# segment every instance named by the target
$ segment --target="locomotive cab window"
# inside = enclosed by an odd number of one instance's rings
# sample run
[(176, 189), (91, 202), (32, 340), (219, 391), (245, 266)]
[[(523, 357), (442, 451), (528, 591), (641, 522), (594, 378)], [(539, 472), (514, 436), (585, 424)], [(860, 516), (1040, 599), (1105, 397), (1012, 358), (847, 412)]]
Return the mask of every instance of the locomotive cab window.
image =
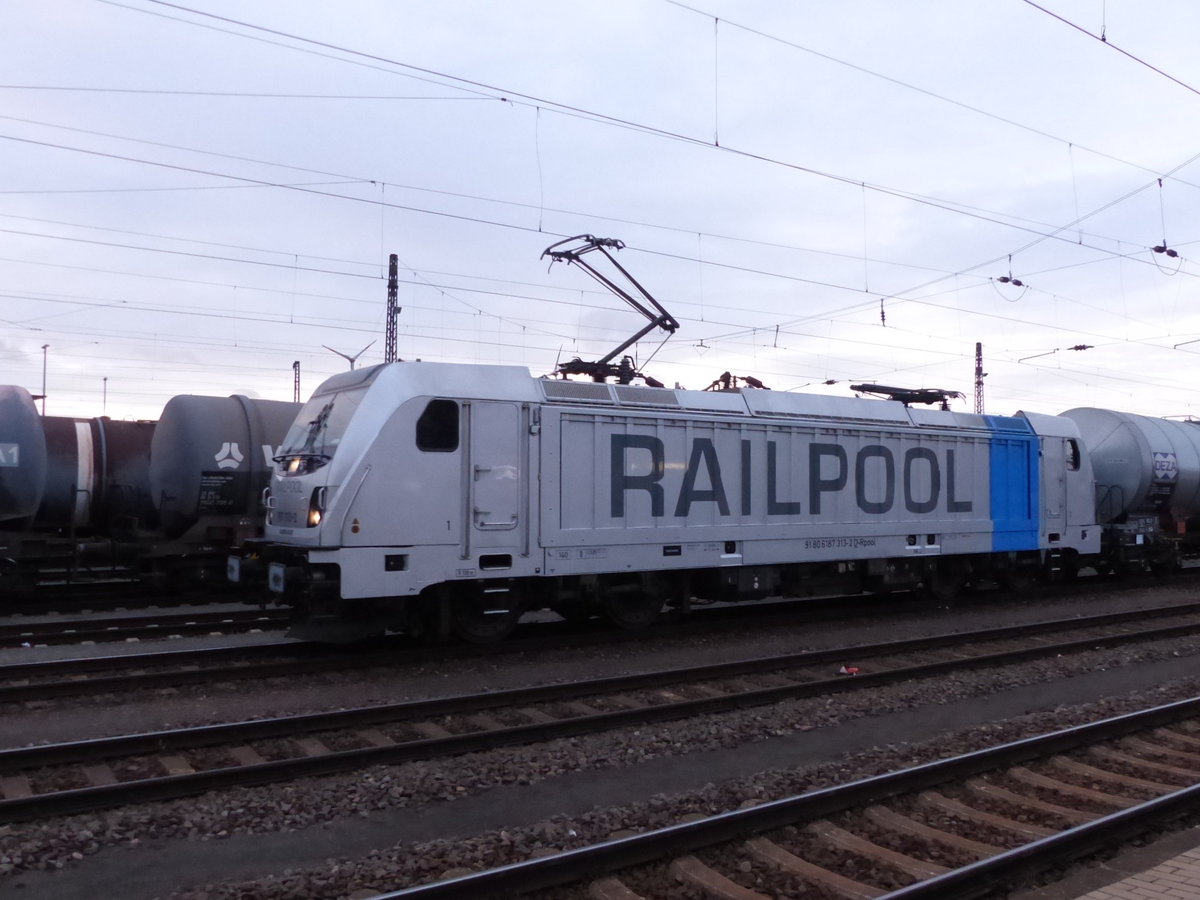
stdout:
[(1075, 439), (1067, 439), (1066, 456), (1066, 468), (1070, 471), (1077, 471), (1080, 467), (1080, 451), (1078, 443)]
[(459, 442), (459, 419), (458, 404), (450, 400), (435, 399), (430, 401), (417, 421), (416, 430), (416, 442), (419, 450), (427, 452), (451, 452), (457, 450)]

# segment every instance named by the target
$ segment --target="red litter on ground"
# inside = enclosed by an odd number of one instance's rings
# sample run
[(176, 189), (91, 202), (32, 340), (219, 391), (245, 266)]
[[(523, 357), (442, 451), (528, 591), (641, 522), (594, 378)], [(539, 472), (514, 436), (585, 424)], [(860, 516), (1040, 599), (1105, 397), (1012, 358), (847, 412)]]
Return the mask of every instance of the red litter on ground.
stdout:
[(837, 674), (844, 675), (851, 675), (851, 676), (859, 674), (860, 670), (858, 666), (846, 666), (844, 665), (839, 669)]

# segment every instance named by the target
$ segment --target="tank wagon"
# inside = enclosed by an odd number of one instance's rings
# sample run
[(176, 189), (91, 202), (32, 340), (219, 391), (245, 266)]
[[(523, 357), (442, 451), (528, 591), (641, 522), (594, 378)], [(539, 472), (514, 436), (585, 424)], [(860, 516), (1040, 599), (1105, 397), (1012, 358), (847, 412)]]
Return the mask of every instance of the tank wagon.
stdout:
[(158, 518), (152, 540), (147, 541), (143, 559), (158, 575), (186, 573), (193, 581), (214, 579), (223, 584), (226, 552), (263, 533), (262, 494), (267, 485), (273, 465), (272, 461), (301, 404), (249, 398), (238, 394), (225, 398), (182, 394), (171, 399), (164, 408), (155, 431), (148, 467), (149, 496)]
[(1103, 525), (1104, 563), (1113, 570), (1147, 567), (1160, 572), (1178, 567), (1182, 559), (1200, 556), (1200, 538), (1196, 518), (1200, 513), (1200, 425), (1190, 421), (1177, 421), (1094, 408), (1074, 408), (1061, 414), (1076, 423), (1090, 454), (1094, 472), (1097, 518)]
[(275, 449), (300, 405), (235, 396), (227, 398), (183, 396), (171, 399), (157, 422), (38, 416), (29, 393), (20, 387), (0, 387), (0, 590), (21, 594), (39, 585), (110, 580), (202, 579), (222, 571), (225, 554), (248, 536), (260, 534), (259, 496), (266, 483)]
[[(628, 628), (649, 624), (667, 603), (684, 608), (696, 600), (735, 600), (836, 590), (888, 591), (922, 585), (948, 598), (969, 581), (985, 578), (1020, 582), (1038, 574), (1067, 574), (1102, 551), (1091, 460), (1074, 419), (1030, 413), (999, 417), (911, 407), (901, 402), (740, 389), (713, 392), (539, 378), (517, 367), (401, 362), (341, 374), (323, 383), (300, 412), (278, 454), (267, 497), (266, 539), (251, 561), (268, 563), (267, 588), (276, 601), (296, 606), (299, 621), (341, 637), (364, 635), (386, 627), (484, 641), (504, 636), (523, 611), (548, 607), (571, 619), (600, 614)], [(245, 560), (233, 556), (229, 577), (247, 581)]]
[[(4, 423), (0, 436), (0, 530), (20, 529), (31, 521), (40, 506), (46, 471), (46, 445), (40, 417), (29, 392), (17, 386), (0, 386), (0, 423)], [(0, 553), (7, 553), (6, 546)]]
[(132, 564), (136, 555), (129, 543), (140, 530), (154, 523), (155, 513), (149, 501), (147, 472), (154, 422), (38, 416), (28, 393), (23, 388), (7, 386), (0, 389), (0, 443), (4, 448), (5, 464), (0, 467), (0, 484), (4, 485), (0, 516), (0, 577), (7, 588), (25, 590), (40, 581), (59, 582), (80, 576), (90, 566), (107, 574)]

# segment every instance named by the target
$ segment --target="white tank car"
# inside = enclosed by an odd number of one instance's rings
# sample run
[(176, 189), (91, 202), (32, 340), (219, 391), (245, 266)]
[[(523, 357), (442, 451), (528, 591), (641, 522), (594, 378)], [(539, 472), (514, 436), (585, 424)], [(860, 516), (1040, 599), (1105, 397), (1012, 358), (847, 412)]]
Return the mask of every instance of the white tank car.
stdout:
[(1075, 408), (1062, 414), (1076, 423), (1090, 454), (1095, 475), (1096, 507), (1099, 520), (1105, 525), (1102, 567), (1118, 572), (1148, 568), (1158, 572), (1178, 568), (1182, 559), (1200, 557), (1200, 532), (1196, 531), (1200, 502), (1200, 426), (1190, 421), (1175, 421), (1094, 408)]
[[(446, 632), (481, 641), (504, 635), (524, 610), (548, 607), (571, 619), (600, 613), (630, 628), (653, 622), (665, 602), (685, 607), (696, 599), (731, 600), (835, 590), (908, 588), (921, 583), (944, 595), (982, 578), (1017, 578), (1099, 550), (1090, 465), (1071, 420), (1034, 414), (999, 417), (908, 407), (896, 401), (806, 395), (755, 389), (708, 392), (535, 378), (521, 367), (402, 362), (344, 373), (326, 381), (303, 408), (280, 449), (269, 487), (265, 548), (269, 590), (311, 622), (336, 622), (346, 637), (388, 628)], [(231, 578), (244, 578), (242, 560), (230, 559)]]
[(1200, 514), (1200, 425), (1096, 408), (1075, 408), (1061, 414), (1076, 423), (1091, 455), (1096, 484), (1098, 509), (1102, 521), (1107, 522), (1138, 513), (1156, 515), (1165, 511), (1182, 520)]

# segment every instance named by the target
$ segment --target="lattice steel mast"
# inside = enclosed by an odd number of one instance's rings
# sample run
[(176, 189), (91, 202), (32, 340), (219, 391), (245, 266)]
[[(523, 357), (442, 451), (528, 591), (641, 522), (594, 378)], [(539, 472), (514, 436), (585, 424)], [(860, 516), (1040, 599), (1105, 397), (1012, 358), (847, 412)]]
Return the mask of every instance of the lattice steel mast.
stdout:
[(389, 258), (389, 271), (387, 305), (387, 314), (384, 363), (390, 363), (395, 362), (397, 357), (397, 318), (399, 314), (398, 301), (398, 254), (391, 254)]
[(982, 346), (981, 342), (977, 342), (975, 346), (975, 368), (974, 391), (974, 412), (981, 415), (984, 414), (984, 384), (983, 379), (987, 376), (983, 369)]

